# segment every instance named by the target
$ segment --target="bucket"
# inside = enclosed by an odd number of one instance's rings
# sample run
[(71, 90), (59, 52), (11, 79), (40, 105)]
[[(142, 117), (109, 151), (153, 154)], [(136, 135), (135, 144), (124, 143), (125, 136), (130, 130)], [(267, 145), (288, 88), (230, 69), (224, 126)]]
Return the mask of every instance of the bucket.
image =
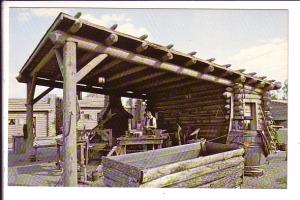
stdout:
[(231, 132), (227, 142), (230, 143), (236, 144), (238, 146), (244, 146), (245, 150), (245, 164), (244, 175), (247, 176), (262, 176), (264, 172), (263, 166), (266, 160), (265, 156), (263, 155), (262, 142), (261, 137), (258, 133), (257, 131), (247, 130), (236, 130)]

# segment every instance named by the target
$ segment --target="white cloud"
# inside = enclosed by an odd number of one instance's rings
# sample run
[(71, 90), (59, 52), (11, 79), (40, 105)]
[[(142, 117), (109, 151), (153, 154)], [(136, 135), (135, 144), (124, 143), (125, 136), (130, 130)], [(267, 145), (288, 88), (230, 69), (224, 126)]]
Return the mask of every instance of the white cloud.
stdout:
[[(88, 14), (83, 13), (81, 17), (81, 18), (93, 23), (106, 27), (110, 27), (114, 24), (118, 24), (118, 26), (117, 31), (118, 31), (138, 37), (142, 35), (147, 34), (148, 36), (148, 40), (152, 41), (151, 40), (151, 35), (149, 31), (144, 27), (138, 27), (133, 23), (131, 18), (124, 16), (126, 15), (113, 14), (109, 15), (107, 14), (103, 15), (99, 18), (91, 14), (86, 13)], [(71, 12), (71, 9), (57, 8), (31, 8), (29, 9), (22, 9), (18, 14), (18, 20), (23, 22), (26, 21), (30, 20), (33, 16), (40, 17), (56, 17), (60, 12), (69, 13)]]
[(145, 34), (149, 35), (147, 40), (151, 40), (151, 33), (144, 27), (137, 27), (133, 22), (132, 24), (132, 19), (123, 15), (119, 15), (115, 14), (111, 15), (103, 15), (99, 18), (95, 17), (94, 15), (88, 14), (83, 14), (81, 17), (81, 18), (101, 26), (108, 27), (112, 26), (114, 24), (118, 24), (117, 31), (132, 35), (138, 37)]
[(17, 19), (22, 22), (28, 21), (29, 20), (33, 17), (56, 17), (61, 12), (67, 13), (71, 11), (70, 9), (58, 8), (31, 8), (27, 9), (28, 8), (24, 9), (20, 9), (20, 13), (19, 11), (18, 14)]
[(34, 8), (30, 9), (30, 11), (33, 15), (41, 17), (53, 17), (57, 16), (60, 12), (68, 13), (70, 10), (71, 9), (57, 8)]
[(31, 16), (29, 12), (25, 11), (21, 11), (18, 15), (17, 18), (19, 21), (24, 22), (28, 21), (29, 20)]
[(16, 80), (17, 74), (10, 73), (9, 76), (9, 81), (8, 85), (9, 89), (9, 97), (12, 98), (25, 98), (26, 96), (26, 84), (20, 83)]
[(242, 49), (236, 54), (228, 58), (227, 61), (233, 65), (233, 69), (241, 68), (246, 69), (246, 72), (257, 72), (259, 76), (266, 76), (270, 79), (274, 79), (282, 82), (287, 79), (288, 65), (288, 44), (287, 40), (279, 38), (275, 38), (268, 41), (261, 41), (256, 45), (250, 46), (246, 48)]

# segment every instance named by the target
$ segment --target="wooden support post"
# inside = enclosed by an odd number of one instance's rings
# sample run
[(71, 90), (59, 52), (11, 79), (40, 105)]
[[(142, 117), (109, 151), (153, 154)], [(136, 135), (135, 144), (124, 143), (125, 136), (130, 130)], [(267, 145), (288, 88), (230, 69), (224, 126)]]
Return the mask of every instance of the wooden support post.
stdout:
[(27, 95), (26, 112), (26, 116), (27, 132), (27, 136), (25, 139), (25, 144), (24, 148), (22, 152), (25, 153), (32, 149), (33, 145), (34, 134), (33, 125), (33, 99), (35, 91), (36, 81), (36, 74), (34, 74), (31, 81), (27, 83)]
[(76, 125), (76, 84), (75, 80), (76, 68), (76, 43), (72, 42), (66, 42), (63, 51), (63, 67), (64, 65), (63, 74), (64, 79), (63, 92), (63, 109), (64, 107), (63, 118), (64, 147), (63, 180), (64, 186), (77, 186), (77, 162)]
[(77, 90), (76, 94), (77, 92), (77, 96), (78, 100), (82, 100), (82, 92)]

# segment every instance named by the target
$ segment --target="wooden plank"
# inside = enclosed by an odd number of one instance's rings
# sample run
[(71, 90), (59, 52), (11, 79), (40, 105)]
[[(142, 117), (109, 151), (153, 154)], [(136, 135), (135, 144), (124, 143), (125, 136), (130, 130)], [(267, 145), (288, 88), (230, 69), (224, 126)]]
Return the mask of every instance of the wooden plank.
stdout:
[(170, 163), (180, 162), (180, 161), (192, 159), (200, 155), (200, 150), (192, 150), (190, 151), (184, 151), (175, 153), (171, 153), (167, 155), (163, 155), (161, 156), (159, 155), (155, 157), (151, 158), (144, 158), (144, 159), (131, 162), (129, 163), (137, 167), (144, 169), (157, 167), (163, 165)]
[(129, 176), (125, 174), (117, 169), (110, 167), (103, 166), (103, 171), (104, 177), (105, 177), (120, 183), (129, 187), (138, 187), (139, 185), (139, 179), (135, 178), (136, 177)]
[[(221, 169), (216, 171), (212, 173), (207, 174), (183, 181), (183, 182), (176, 183), (172, 185), (167, 186), (169, 187), (176, 188), (190, 188), (203, 185), (223, 178), (227, 178), (227, 182), (229, 183), (233, 182), (234, 184), (237, 180), (237, 179), (243, 175), (244, 164), (243, 162), (235, 166), (229, 168), (223, 169)], [(215, 182), (214, 184), (210, 186), (217, 186), (217, 184)], [(236, 176), (232, 176), (233, 173)]]
[(95, 51), (99, 53), (105, 53), (110, 55), (113, 57), (131, 62), (133, 62), (144, 65), (150, 66), (157, 69), (161, 69), (170, 72), (195, 78), (196, 79), (204, 80), (220, 84), (229, 86), (233, 85), (232, 81), (223, 78), (208, 74), (203, 74), (195, 70), (180, 67), (180, 66), (169, 63), (162, 62), (156, 59), (137, 54), (121, 49), (112, 46), (108, 47), (98, 42), (90, 40), (77, 36), (70, 35), (65, 33), (61, 31), (55, 31), (51, 33), (52, 41), (59, 43), (63, 42), (66, 40), (70, 41), (77, 42), (78, 47), (90, 51)]
[(221, 161), (202, 166), (179, 172), (170, 174), (151, 181), (145, 183), (140, 186), (143, 187), (158, 187), (158, 188), (162, 187), (166, 187), (176, 183), (182, 182), (186, 180), (201, 176), (218, 171), (224, 169), (235, 166), (243, 162), (245, 158), (239, 157), (235, 157), (224, 161)]
[(141, 179), (141, 169), (138, 168), (129, 164), (129, 163), (122, 162), (114, 160), (117, 156), (111, 156), (109, 157), (102, 157), (102, 163), (103, 167), (117, 169), (126, 175), (127, 175), (134, 178), (138, 180)]
[(230, 158), (237, 157), (243, 155), (244, 151), (243, 149), (239, 149), (231, 151), (230, 151), (208, 156), (195, 158), (193, 159), (183, 161), (165, 165), (153, 168), (143, 170), (143, 181), (141, 182), (145, 183), (166, 175), (175, 173), (181, 171), (186, 170), (205, 165), (212, 163), (230, 159)]
[(94, 58), (87, 64), (78, 72), (77, 72), (75, 76), (75, 80), (77, 83), (82, 79), (89, 73), (97, 66), (106, 58), (107, 58), (108, 55), (106, 54), (102, 54), (98, 55)]
[(112, 157), (114, 160), (124, 162), (135, 161), (140, 158), (144, 158), (155, 157), (159, 155), (161, 156), (163, 155), (167, 155), (171, 153), (176, 153), (184, 151), (188, 152), (189, 151), (196, 150), (200, 149), (200, 143), (195, 143), (191, 144), (188, 144), (180, 146), (169, 147), (169, 148), (158, 149), (154, 151), (141, 152), (133, 154), (121, 155), (117, 157)]

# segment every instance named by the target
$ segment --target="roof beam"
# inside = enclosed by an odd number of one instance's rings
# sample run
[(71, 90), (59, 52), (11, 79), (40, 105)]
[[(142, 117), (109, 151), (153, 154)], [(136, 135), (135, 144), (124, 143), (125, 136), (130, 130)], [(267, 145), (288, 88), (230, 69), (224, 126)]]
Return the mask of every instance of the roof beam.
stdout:
[(160, 81), (151, 82), (150, 84), (146, 84), (142, 86), (137, 87), (133, 88), (137, 91), (147, 90), (147, 89), (160, 86), (166, 84), (175, 82), (180, 81), (183, 79), (187, 78), (182, 76), (177, 77), (179, 76), (175, 77), (174, 77)]
[(143, 42), (137, 47), (136, 47), (135, 51), (138, 53), (140, 53), (148, 49), (148, 45), (147, 42)]
[[(143, 95), (143, 93), (128, 93), (124, 91), (110, 91), (110, 90), (97, 87), (86, 86), (81, 84), (77, 84), (77, 91), (93, 93), (106, 95), (113, 94), (117, 94), (123, 97), (138, 98), (142, 99), (146, 99), (147, 97), (147, 95)], [(63, 86), (63, 82), (59, 81), (48, 80), (46, 79), (37, 78), (36, 83), (36, 85), (46, 86), (48, 87), (61, 88), (62, 90)]]
[(49, 61), (53, 58), (55, 54), (55, 49), (58, 47), (54, 46), (56, 47), (52, 47), (47, 53), (40, 61), (36, 67), (31, 71), (30, 76), (32, 77), (33, 75), (38, 73)]
[(213, 72), (215, 68), (213, 67), (215, 66), (210, 65), (204, 69), (203, 73), (209, 73)]
[(198, 80), (194, 80), (192, 81), (180, 82), (172, 84), (173, 85), (162, 86), (158, 89), (156, 89), (148, 91), (149, 94), (154, 94), (156, 96), (163, 93), (168, 90), (172, 90), (176, 89), (176, 90), (180, 88), (193, 85), (199, 83), (199, 81)]
[(120, 90), (122, 88), (129, 87), (133, 85), (139, 84), (143, 82), (160, 76), (165, 75), (165, 73), (163, 72), (155, 72), (157, 73), (148, 74), (150, 75), (143, 76), (137, 79), (132, 80), (119, 85), (118, 86), (109, 88), (109, 89), (114, 90)]
[(75, 77), (75, 81), (78, 82), (83, 78), (89, 73), (98, 65), (106, 58), (107, 58), (108, 55), (106, 54), (101, 54), (97, 56), (93, 59), (81, 69), (81, 70), (76, 73)]
[(122, 60), (113, 60), (113, 61), (103, 66), (99, 69), (97, 69), (94, 73), (87, 76), (86, 77), (85, 79), (89, 79), (91, 78), (99, 75), (105, 71), (106, 71), (116, 66), (122, 62)]
[(118, 73), (106, 79), (107, 82), (118, 81), (120, 79), (126, 77), (124, 76), (129, 76), (136, 73), (143, 71), (146, 69), (147, 69), (147, 67), (141, 66), (134, 66), (136, 67), (132, 67), (131, 69), (124, 71), (120, 73)]
[(81, 37), (68, 34), (61, 31), (53, 31), (48, 37), (55, 43), (63, 43), (66, 41), (72, 41), (77, 43), (79, 48), (100, 53), (110, 54), (109, 55), (118, 59), (125, 60), (129, 62), (132, 62), (153, 67), (153, 68), (160, 69), (177, 74), (186, 76), (201, 80), (205, 80), (211, 82), (224, 85), (231, 86), (233, 85), (233, 82), (230, 80), (208, 74), (204, 74), (195, 70), (182, 67), (174, 64), (162, 62), (156, 59), (141, 55), (121, 49), (112, 46), (108, 47), (98, 42), (86, 39)]

